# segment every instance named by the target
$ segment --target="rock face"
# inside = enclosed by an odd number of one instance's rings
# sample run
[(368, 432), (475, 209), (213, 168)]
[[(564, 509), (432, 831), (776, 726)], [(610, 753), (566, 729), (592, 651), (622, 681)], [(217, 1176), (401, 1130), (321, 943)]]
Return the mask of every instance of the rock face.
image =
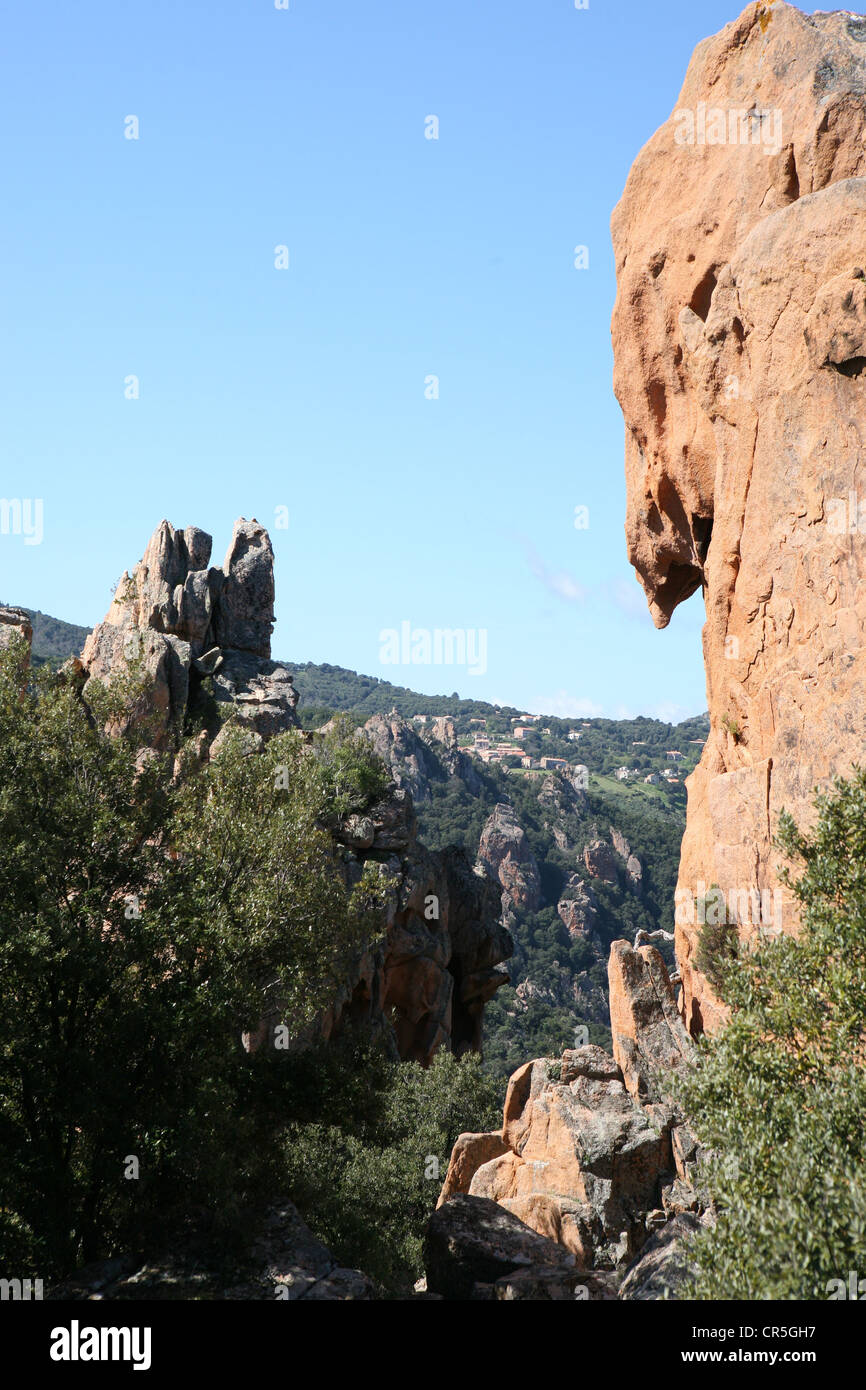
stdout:
[(650, 1098), (654, 1073), (664, 1073), (691, 1060), (694, 1050), (677, 1009), (673, 990), (663, 958), (653, 946), (645, 945), (635, 950), (626, 941), (616, 941), (611, 948), (608, 971), (610, 1015), (614, 1057), (622, 1073), (627, 1091), (636, 1099)]
[(478, 853), (478, 866), (502, 885), (502, 905), (506, 920), (515, 912), (534, 912), (541, 904), (541, 889), (539, 869), (523, 829), (512, 806), (501, 801), (486, 822), (481, 835)]
[(615, 851), (603, 840), (599, 838), (585, 846), (583, 854), (585, 866), (592, 877), (603, 882), (614, 884), (618, 882), (619, 874), (619, 867)]
[[(385, 798), (362, 815), (351, 815), (331, 828), (344, 853), (344, 870), (348, 884), (356, 884), (368, 862), (389, 874), (394, 885), (386, 905), (383, 941), (361, 953), (349, 966), (330, 1006), (304, 1038), (330, 1040), (351, 1024), (391, 1035), (398, 1057), (428, 1065), (441, 1047), (458, 1055), (481, 1050), (484, 1005), (509, 978), (503, 963), (513, 954), (513, 941), (500, 920), (500, 895), (496, 884), (475, 870), (459, 846), (431, 852), (418, 840), (415, 812), (409, 788), (392, 783)], [(246, 1043), (251, 1051), (261, 1046), (285, 1020), (277, 1004)], [(371, 722), (374, 735), (378, 727), (376, 716)]]
[(223, 715), (230, 714), (264, 737), (298, 726), (295, 710), (298, 700), (289, 671), (270, 660), (274, 592), (273, 553), (267, 531), (256, 522), (239, 519), (222, 569), (208, 568), (212, 538), (195, 526), (178, 531), (165, 520), (157, 527), (138, 566), (121, 577), (106, 618), (88, 637), (81, 659), (87, 678), (106, 682), (137, 665), (145, 675), (147, 712), (154, 726), (153, 745), (169, 749), (176, 741), (186, 713), (203, 689)]
[[(456, 1143), (440, 1197), (437, 1231), (448, 1230), (452, 1257), (464, 1241), (461, 1233), (472, 1198), (501, 1207), (520, 1223), (570, 1253), (582, 1275), (610, 1276), (590, 1297), (606, 1296), (639, 1257), (650, 1235), (666, 1234), (649, 1251), (651, 1257), (631, 1281), (629, 1297), (655, 1297), (641, 1290), (657, 1287), (666, 1276), (674, 1286), (684, 1222), (673, 1224), (687, 1212), (689, 1230), (705, 1218), (693, 1180), (699, 1149), (675, 1104), (665, 1097), (665, 1078), (672, 1065), (684, 1065), (695, 1051), (675, 1007), (673, 992), (662, 957), (650, 946), (635, 951), (622, 940), (614, 944), (609, 965), (615, 1057), (590, 1044), (567, 1051), (559, 1062), (541, 1058), (524, 1064), (509, 1080), (501, 1133), (462, 1135)], [(509, 1297), (553, 1297), (528, 1278)], [(469, 1254), (477, 1250), (478, 1232), (466, 1241)], [(455, 1201), (465, 1205), (449, 1216)]]
[(689, 780), (688, 822), (682, 852), (676, 949), (682, 976), (684, 1015), (691, 1032), (718, 1027), (722, 1012), (695, 964), (698, 925), (687, 907), (704, 886), (719, 885), (745, 939), (769, 916), (788, 931), (797, 925), (791, 901), (780, 896), (769, 912), (753, 906), (779, 889), (778, 862), (771, 841), (783, 806), (808, 827), (813, 789), (862, 758), (862, 712), (866, 690), (866, 507), (857, 492), (863, 464), (866, 372), (866, 19), (845, 11), (807, 15), (781, 2), (749, 5), (738, 19), (696, 49), (675, 111), (639, 154), (611, 223), (619, 284), (612, 324), (616, 391), (626, 420), (627, 546), (657, 626), (665, 627), (678, 603), (702, 588), (707, 617), (703, 641), (711, 730), (699, 766)]

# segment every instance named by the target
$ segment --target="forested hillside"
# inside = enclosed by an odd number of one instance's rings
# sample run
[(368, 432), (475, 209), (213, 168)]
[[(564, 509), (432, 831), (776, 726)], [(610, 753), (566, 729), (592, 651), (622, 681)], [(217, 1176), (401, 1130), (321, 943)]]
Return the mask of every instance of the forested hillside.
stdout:
[[(680, 844), (685, 822), (684, 776), (696, 764), (708, 726), (705, 715), (674, 725), (644, 717), (628, 720), (537, 720), (523, 730), (520, 750), (533, 768), (520, 768), (517, 756), (486, 763), (476, 754), (479, 735), (491, 746), (511, 747), (518, 711), (452, 695), (432, 697), (330, 664), (288, 663), (301, 697), (298, 713), (306, 728), (320, 727), (339, 711), (361, 727), (374, 716), (379, 748), (398, 778), (410, 784), (418, 813), (420, 838), (432, 850), (459, 844), (475, 860), (496, 806), (510, 806), (530, 879), (538, 873), (532, 892), (503, 903), (516, 948), (509, 966), (511, 981), (486, 1005), (484, 1046), (487, 1067), (502, 1077), (530, 1056), (558, 1054), (584, 1025), (593, 1041), (609, 1043), (605, 964), (611, 940), (633, 937), (638, 930), (673, 929), (673, 904)], [(35, 662), (56, 665), (81, 651), (88, 630), (30, 610)], [(586, 861), (586, 849), (600, 841), (606, 852), (614, 829), (640, 864), (640, 881), (631, 881), (623, 856)], [(433, 732), (432, 719), (448, 716), (447, 748)], [(542, 768), (542, 758), (568, 762), (565, 768)], [(415, 769), (419, 760), (425, 769), (420, 781)]]

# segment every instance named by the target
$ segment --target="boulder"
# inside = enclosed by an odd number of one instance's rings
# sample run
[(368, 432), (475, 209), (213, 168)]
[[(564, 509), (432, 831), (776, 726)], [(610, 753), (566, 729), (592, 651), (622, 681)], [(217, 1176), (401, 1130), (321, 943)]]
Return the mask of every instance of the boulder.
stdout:
[(450, 1300), (466, 1300), (477, 1294), (478, 1286), (490, 1286), (503, 1276), (513, 1275), (516, 1271), (540, 1267), (559, 1270), (576, 1268), (573, 1254), (531, 1229), (495, 1202), (467, 1195), (456, 1195), (436, 1210), (429, 1223), (424, 1245), (424, 1259), (428, 1290)]
[(458, 1136), (453, 1149), (444, 1183), (437, 1202), (437, 1208), (456, 1195), (468, 1193), (473, 1176), (480, 1166), (508, 1152), (508, 1148), (499, 1132), (491, 1133), (464, 1133)]
[(675, 1299), (689, 1273), (689, 1258), (686, 1242), (697, 1234), (702, 1225), (697, 1217), (688, 1213), (682, 1213), (669, 1221), (647, 1241), (640, 1253), (628, 1267), (619, 1290), (619, 1298), (629, 1301), (654, 1301)]
[(480, 1165), (472, 1176), (469, 1193), (499, 1202), (528, 1225), (569, 1248), (585, 1268), (594, 1264), (611, 1267), (633, 1252), (645, 1234), (644, 1211), (659, 1205), (662, 1180), (674, 1178), (668, 1118), (643, 1109), (626, 1091), (618, 1064), (597, 1046), (589, 1045), (567, 1051), (560, 1064), (539, 1058), (522, 1066), (510, 1079), (504, 1108), (502, 1137), (509, 1150)]

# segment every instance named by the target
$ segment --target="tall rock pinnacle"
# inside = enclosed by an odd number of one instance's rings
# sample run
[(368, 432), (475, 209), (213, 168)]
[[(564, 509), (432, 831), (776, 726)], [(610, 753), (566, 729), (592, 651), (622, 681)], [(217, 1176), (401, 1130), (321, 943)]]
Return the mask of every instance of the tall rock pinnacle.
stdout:
[[(678, 901), (682, 906), (717, 884), (744, 939), (764, 925), (795, 929), (794, 907), (777, 893), (779, 857), (771, 842), (783, 807), (808, 827), (814, 788), (862, 759), (866, 656), (866, 497), (861, 499), (866, 408), (866, 19), (844, 11), (806, 15), (786, 4), (750, 4), (738, 19), (696, 48), (674, 113), (640, 152), (611, 221), (619, 285), (612, 324), (616, 390), (626, 422), (627, 544), (657, 627), (665, 627), (678, 603), (702, 588), (707, 616), (703, 639), (711, 730), (700, 764), (689, 781), (688, 819), (681, 860)], [(676, 931), (686, 1024), (694, 1031), (718, 1026), (721, 1010), (694, 964), (699, 921), (683, 910)]]

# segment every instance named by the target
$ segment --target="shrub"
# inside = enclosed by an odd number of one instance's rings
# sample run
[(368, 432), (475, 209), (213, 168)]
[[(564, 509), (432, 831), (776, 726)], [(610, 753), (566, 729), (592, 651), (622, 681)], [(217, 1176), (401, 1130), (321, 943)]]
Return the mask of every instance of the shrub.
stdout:
[(801, 834), (789, 816), (781, 817), (779, 845), (799, 871), (783, 874), (801, 908), (800, 936), (760, 937), (755, 948), (729, 960), (721, 974), (722, 997), (731, 1010), (730, 1023), (716, 1036), (700, 1042), (700, 1064), (681, 1081), (681, 1100), (711, 1156), (705, 1174), (719, 1211), (718, 1224), (694, 1242), (695, 1274), (690, 1296), (706, 1299), (824, 1299), (834, 1279), (847, 1280), (850, 1270), (866, 1271), (866, 880), (866, 773), (858, 769), (849, 782), (838, 778), (831, 793), (817, 797), (818, 822), (810, 835)]
[(426, 1224), (438, 1197), (453, 1145), (459, 1133), (500, 1128), (504, 1088), (484, 1074), (475, 1055), (458, 1059), (440, 1052), (429, 1069), (389, 1059), (380, 1048), (350, 1044), (300, 1058), (294, 1063), (299, 1085), (287, 1089), (294, 1115), (282, 1135), (281, 1164), (292, 1196), (313, 1230), (345, 1264), (362, 1268), (392, 1294), (406, 1294), (423, 1271), (422, 1244)]

